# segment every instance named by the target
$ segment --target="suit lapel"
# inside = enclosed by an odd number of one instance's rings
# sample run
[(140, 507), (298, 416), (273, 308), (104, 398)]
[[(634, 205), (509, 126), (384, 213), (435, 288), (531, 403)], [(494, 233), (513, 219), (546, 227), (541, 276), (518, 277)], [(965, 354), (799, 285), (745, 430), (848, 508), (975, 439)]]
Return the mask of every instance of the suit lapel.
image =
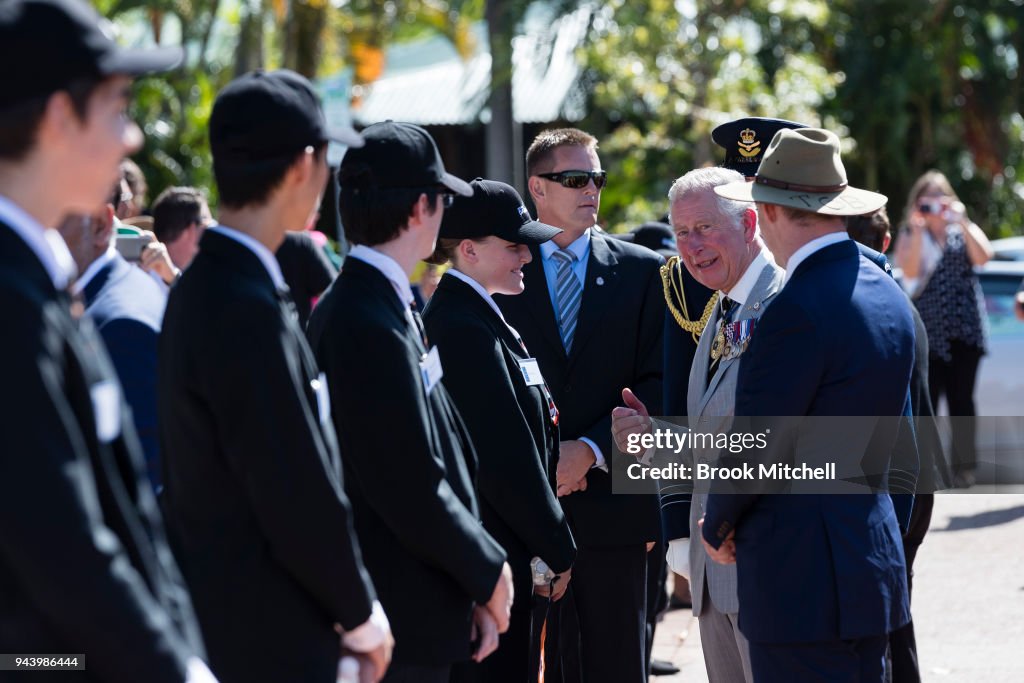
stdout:
[[(769, 303), (781, 287), (784, 275), (784, 271), (770, 263), (763, 268), (746, 303), (737, 316), (735, 320), (759, 319)], [(693, 414), (702, 414), (729, 368), (740, 360), (740, 356), (734, 358), (721, 360), (707, 387), (703, 387), (710, 358), (710, 348), (714, 335), (713, 331), (710, 336), (706, 334), (702, 335), (695, 360), (695, 371), (699, 357), (702, 372), (696, 376), (691, 371), (690, 384), (692, 392), (695, 382), (699, 383), (697, 391), (703, 390), (697, 410)], [(715, 331), (721, 309), (717, 305), (707, 328)]]
[(618, 277), (616, 269), (618, 261), (607, 245), (603, 236), (592, 230), (590, 241), (590, 252), (583, 289), (582, 300), (569, 358), (570, 367), (580, 355), (588, 340), (599, 328), (599, 324), (611, 301), (615, 294)]
[[(531, 246), (532, 261), (523, 267), (526, 285), (523, 293), (519, 296), (524, 298), (523, 304), (529, 315), (534, 318), (535, 326), (546, 343), (550, 345), (564, 360), (566, 356), (552, 304), (543, 266), (543, 258), (537, 246)], [(513, 298), (508, 296), (505, 300)]]
[(17, 274), (14, 279), (21, 281), (27, 280), (46, 292), (48, 296), (54, 297), (59, 293), (45, 267), (36, 254), (14, 229), (0, 220), (0, 263), (6, 271)]
[(701, 414), (712, 394), (710, 388), (714, 383), (715, 376), (710, 384), (707, 379), (707, 373), (710, 363), (710, 349), (716, 333), (717, 324), (720, 314), (720, 307), (716, 305), (700, 338), (691, 369), (688, 394), (688, 402), (688, 413), (694, 417)]

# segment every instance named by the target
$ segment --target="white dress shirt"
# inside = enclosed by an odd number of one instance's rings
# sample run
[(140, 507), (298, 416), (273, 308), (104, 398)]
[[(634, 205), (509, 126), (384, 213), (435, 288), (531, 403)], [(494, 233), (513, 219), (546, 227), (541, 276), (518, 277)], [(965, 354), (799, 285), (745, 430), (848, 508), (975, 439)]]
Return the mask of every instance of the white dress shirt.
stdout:
[(810, 256), (820, 250), (837, 243), (852, 239), (844, 230), (843, 232), (829, 233), (814, 239), (808, 242), (796, 250), (790, 257), (784, 267), (786, 271), (783, 286), (788, 282), (791, 276), (796, 270), (799, 265)]
[(414, 300), (410, 283), (407, 275), (398, 262), (384, 253), (364, 245), (355, 245), (348, 254), (348, 258), (355, 258), (374, 267), (384, 275), (391, 284), (403, 305), (408, 307)]
[(39, 260), (50, 277), (56, 289), (63, 290), (73, 279), (77, 270), (73, 259), (61, 235), (54, 229), (43, 226), (19, 206), (5, 196), (0, 195), (0, 220), (8, 225), (26, 244)]

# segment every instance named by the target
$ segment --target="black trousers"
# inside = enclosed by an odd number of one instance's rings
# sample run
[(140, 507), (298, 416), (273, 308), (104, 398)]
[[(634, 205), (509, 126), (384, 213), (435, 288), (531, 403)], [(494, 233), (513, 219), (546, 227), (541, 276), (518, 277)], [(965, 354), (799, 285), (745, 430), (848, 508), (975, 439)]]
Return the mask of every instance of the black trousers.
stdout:
[[(507, 632), (499, 636), (499, 648), (479, 664), (472, 661), (458, 662), (453, 665), (450, 679), (450, 683), (537, 683), (539, 671), (535, 663), (531, 670), (531, 639), (533, 635), (533, 612), (531, 608), (533, 602), (532, 595), (523, 600), (517, 595), (511, 614), (510, 625)], [(525, 604), (525, 608), (518, 607)]]
[(658, 621), (663, 611), (667, 608), (668, 598), (666, 590), (667, 572), (666, 554), (667, 550), (666, 544), (659, 542), (647, 555), (647, 597), (645, 671), (649, 677), (650, 671), (654, 635)]
[[(929, 357), (928, 379), (930, 395), (933, 407), (937, 413), (939, 397), (945, 396), (950, 417), (972, 417), (976, 415), (974, 395), (978, 367), (983, 351), (975, 346), (966, 344), (958, 340), (950, 342), (951, 360), (947, 361), (934, 356)], [(976, 447), (975, 443), (976, 427), (974, 420), (961, 420), (953, 419), (952, 424), (953, 439), (952, 464), (954, 473), (976, 469)]]
[[(905, 625), (889, 634), (889, 648), (891, 663), (891, 683), (921, 683), (913, 619)], [(912, 591), (913, 565), (918, 550), (930, 525), (934, 501), (934, 494), (918, 494), (915, 499), (908, 532), (903, 538), (903, 545), (906, 558), (908, 591)]]
[(571, 583), (564, 599), (553, 605), (548, 618), (545, 654), (545, 683), (646, 683), (647, 577), (647, 555), (645, 542), (633, 545), (602, 548), (578, 547)]
[(448, 683), (451, 667), (450, 665), (405, 665), (393, 663), (380, 683)]

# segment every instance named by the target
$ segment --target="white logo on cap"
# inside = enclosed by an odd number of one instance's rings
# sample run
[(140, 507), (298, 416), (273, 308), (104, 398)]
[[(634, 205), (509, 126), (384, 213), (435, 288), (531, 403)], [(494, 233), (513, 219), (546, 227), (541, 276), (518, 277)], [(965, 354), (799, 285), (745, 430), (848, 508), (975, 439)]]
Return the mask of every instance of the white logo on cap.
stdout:
[(520, 206), (518, 209), (518, 213), (524, 224), (530, 222), (531, 220), (528, 210), (525, 206)]

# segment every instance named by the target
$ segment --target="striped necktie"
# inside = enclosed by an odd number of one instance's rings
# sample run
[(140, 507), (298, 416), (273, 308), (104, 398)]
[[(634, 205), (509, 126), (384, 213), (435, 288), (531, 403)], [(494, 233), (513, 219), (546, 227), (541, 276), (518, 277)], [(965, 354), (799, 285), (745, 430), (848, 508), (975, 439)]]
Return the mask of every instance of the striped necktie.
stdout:
[(556, 261), (556, 277), (555, 298), (559, 320), (560, 333), (566, 353), (570, 351), (577, 323), (583, 289), (576, 275), (573, 271), (573, 265), (577, 260), (577, 256), (567, 249), (561, 249), (553, 252), (552, 256)]

